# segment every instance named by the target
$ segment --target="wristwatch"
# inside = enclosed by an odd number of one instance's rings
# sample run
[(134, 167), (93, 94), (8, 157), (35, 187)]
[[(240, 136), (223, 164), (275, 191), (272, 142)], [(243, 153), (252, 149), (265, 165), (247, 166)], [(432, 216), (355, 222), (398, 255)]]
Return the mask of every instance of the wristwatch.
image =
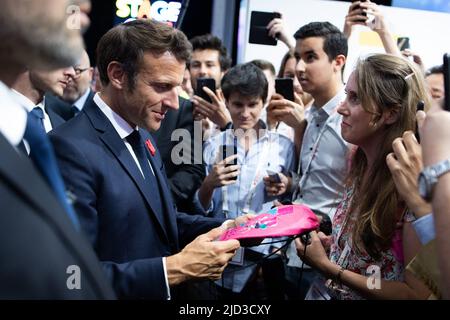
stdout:
[(419, 193), (426, 201), (430, 201), (432, 197), (434, 185), (437, 183), (439, 177), (446, 173), (450, 171), (450, 159), (446, 159), (434, 165), (426, 167), (420, 172), (418, 180)]

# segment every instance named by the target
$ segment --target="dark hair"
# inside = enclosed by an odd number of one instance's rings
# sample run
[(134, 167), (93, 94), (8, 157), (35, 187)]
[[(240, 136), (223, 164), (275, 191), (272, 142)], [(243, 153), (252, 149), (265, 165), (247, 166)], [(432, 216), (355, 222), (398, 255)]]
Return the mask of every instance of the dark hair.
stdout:
[(268, 70), (275, 76), (276, 74), (275, 68), (272, 63), (266, 60), (260, 59), (256, 59), (251, 61), (250, 62), (263, 71)]
[(219, 38), (210, 34), (203, 35), (197, 36), (190, 40), (194, 51), (199, 50), (206, 50), (208, 49), (213, 50), (217, 50), (219, 53), (219, 61), (222, 71), (225, 71), (229, 69), (231, 65), (231, 60), (227, 54), (227, 49)]
[(332, 24), (328, 22), (312, 22), (308, 24), (301, 27), (294, 35), (295, 40), (310, 38), (311, 37), (322, 37), (324, 40), (323, 49), (331, 61), (341, 54), (347, 57), (348, 49), (348, 42), (345, 36), (337, 27)]
[(153, 20), (134, 20), (117, 26), (109, 30), (100, 40), (97, 47), (97, 65), (101, 81), (103, 85), (107, 85), (109, 82), (107, 71), (108, 66), (112, 61), (116, 61), (122, 64), (127, 76), (130, 90), (133, 90), (135, 83), (135, 77), (138, 72), (138, 68), (145, 52), (149, 51), (157, 55), (169, 51), (180, 61), (189, 61), (192, 47), (185, 35), (180, 31), (160, 22)]
[(249, 62), (250, 63), (241, 64), (237, 65), (229, 70), (222, 79), (221, 84), (222, 91), (226, 100), (228, 100), (232, 93), (237, 92), (242, 95), (248, 97), (260, 97), (264, 104), (266, 100), (268, 91), (268, 83), (266, 77), (261, 69)]
[(295, 51), (292, 49), (290, 49), (282, 58), (279, 70), (277, 77), (279, 78), (283, 78), (287, 61), (292, 58), (295, 58)]
[(425, 74), (425, 77), (427, 77), (433, 74), (444, 74), (443, 65), (436, 65), (438, 66), (434, 66), (427, 70)]

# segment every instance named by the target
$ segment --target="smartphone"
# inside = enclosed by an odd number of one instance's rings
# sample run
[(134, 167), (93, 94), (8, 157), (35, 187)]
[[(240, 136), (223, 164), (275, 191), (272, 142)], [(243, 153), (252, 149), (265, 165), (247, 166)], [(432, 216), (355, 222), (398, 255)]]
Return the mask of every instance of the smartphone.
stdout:
[(208, 94), (203, 90), (203, 86), (209, 88), (212, 92), (216, 93), (216, 84), (214, 79), (212, 78), (198, 78), (197, 80), (196, 91), (196, 95), (202, 98), (210, 103), (212, 103), (212, 101)]
[(258, 44), (277, 46), (277, 39), (273, 37), (269, 36), (267, 26), (273, 19), (277, 18), (281, 18), (281, 14), (277, 12), (271, 12), (251, 11), (250, 27), (249, 38), (249, 43)]
[(286, 99), (292, 101), (294, 101), (294, 97), (293, 80), (292, 78), (279, 78), (275, 79), (275, 87), (276, 93), (280, 94), (281, 95)]
[(270, 170), (266, 170), (267, 174), (268, 175), (271, 182), (276, 183), (281, 183), (281, 181), (280, 177), (278, 173)]
[[(235, 144), (231, 145), (222, 145), (222, 160), (223, 160), (233, 155), (236, 155), (237, 153), (237, 145)], [(226, 163), (226, 167), (239, 164), (237, 162), (237, 156), (233, 161), (227, 164)], [(236, 181), (237, 177), (235, 177), (231, 179)]]
[[(367, 17), (368, 17), (367, 13), (366, 12), (362, 12), (361, 15)], [(360, 1), (361, 2), (366, 2), (366, 0), (352, 0), (352, 2)], [(353, 10), (357, 10), (361, 7), (358, 5), (356, 6), (355, 6)], [(359, 20), (357, 21), (363, 23), (367, 21), (367, 18), (363, 20)]]
[(399, 37), (397, 40), (397, 45), (400, 51), (402, 51), (406, 49), (410, 49), (410, 44), (409, 37)]
[(449, 111), (450, 111), (450, 69), (449, 71), (450, 65), (450, 54), (446, 53), (443, 57), (443, 62), (444, 82), (444, 89), (445, 93), (444, 104), (444, 110)]

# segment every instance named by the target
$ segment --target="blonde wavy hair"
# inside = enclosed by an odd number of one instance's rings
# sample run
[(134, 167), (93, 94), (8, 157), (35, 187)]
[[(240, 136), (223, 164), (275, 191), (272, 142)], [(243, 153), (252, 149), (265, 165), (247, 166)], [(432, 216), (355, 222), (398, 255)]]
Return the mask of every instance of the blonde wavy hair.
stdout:
[[(383, 132), (384, 136), (372, 168), (368, 168), (366, 156), (361, 149), (357, 148), (352, 161), (352, 166), (347, 179), (347, 185), (353, 187), (353, 196), (350, 211), (356, 214), (352, 236), (355, 249), (360, 251), (364, 250), (373, 258), (377, 260), (381, 258), (381, 252), (391, 247), (393, 237), (397, 223), (402, 216), (401, 202), (386, 162), (386, 156), (392, 151), (392, 141), (408, 130), (415, 131), (416, 123), (415, 116), (418, 103), (423, 100), (427, 109), (430, 103), (426, 89), (423, 74), (414, 64), (403, 58), (386, 54), (375, 54), (358, 61), (355, 72), (359, 95), (363, 109), (373, 115), (373, 122), (377, 122), (381, 118), (383, 111), (390, 110), (398, 114), (397, 120), (393, 123), (386, 126)], [(368, 171), (367, 179), (363, 183), (361, 178)]]

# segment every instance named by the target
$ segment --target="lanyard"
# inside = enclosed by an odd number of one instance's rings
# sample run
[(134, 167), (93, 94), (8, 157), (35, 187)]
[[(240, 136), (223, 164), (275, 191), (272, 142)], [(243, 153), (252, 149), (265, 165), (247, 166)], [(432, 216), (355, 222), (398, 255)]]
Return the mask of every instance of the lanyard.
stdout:
[[(269, 134), (268, 140), (264, 141), (262, 148), (262, 153), (258, 155), (258, 163), (257, 167), (255, 171), (255, 175), (251, 183), (249, 192), (248, 192), (243, 209), (242, 210), (242, 214), (246, 214), (249, 213), (251, 203), (256, 192), (256, 188), (258, 184), (262, 177), (266, 159), (268, 159), (268, 156), (270, 153), (272, 142)], [(230, 211), (229, 210), (229, 203), (228, 186), (221, 186), (222, 194), (222, 210), (224, 214), (226, 219), (230, 218), (229, 215)], [(237, 211), (236, 214), (240, 214)]]
[[(313, 145), (311, 155), (307, 164), (303, 172), (301, 165), (302, 161), (300, 156), (299, 166), (298, 167), (297, 174), (301, 174), (299, 173), (302, 172), (300, 180), (295, 192), (294, 193), (294, 199), (297, 198), (298, 192), (303, 189), (304, 185), (305, 185), (307, 180), (308, 174), (303, 174), (308, 172), (313, 161), (317, 154), (318, 148), (322, 137), (326, 130), (328, 125), (331, 121), (333, 116), (337, 109), (336, 107), (331, 113), (321, 129)], [(301, 151), (300, 154), (301, 156)]]

